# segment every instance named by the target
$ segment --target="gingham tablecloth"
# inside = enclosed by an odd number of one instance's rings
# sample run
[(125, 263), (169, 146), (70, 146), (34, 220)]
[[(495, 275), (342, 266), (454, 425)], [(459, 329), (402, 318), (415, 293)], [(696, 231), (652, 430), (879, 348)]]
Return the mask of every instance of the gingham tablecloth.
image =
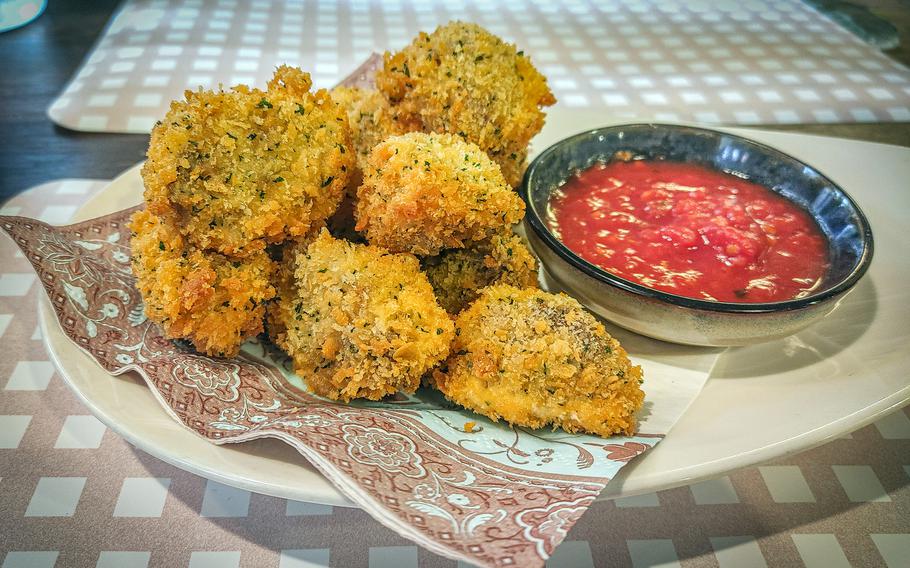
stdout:
[(71, 82), (49, 108), (49, 116), (59, 124), (76, 130), (145, 133), (164, 115), (171, 100), (182, 98), (183, 90), (242, 84), (262, 87), (278, 63), (296, 65), (311, 73), (317, 87), (331, 87), (374, 52), (400, 49), (418, 33), (455, 19), (476, 22), (519, 46), (546, 75), (561, 105), (602, 109), (613, 120), (641, 119), (737, 124), (767, 124), (910, 121), (910, 71), (799, 0), (612, 0), (589, 2), (581, 0), (439, 1), (434, 0), (281, 2), (266, 0), (127, 0)]
[[(130, 446), (88, 413), (59, 377), (45, 350), (37, 321), (36, 300), (42, 291), (28, 262), (7, 238), (0, 239), (0, 445), (0, 556), (2, 568), (88, 566), (127, 568), (189, 566), (193, 568), (359, 566), (375, 568), (454, 567), (457, 563), (422, 550), (357, 510), (294, 502), (231, 488), (172, 467)], [(679, 566), (706, 567), (799, 566), (836, 568), (844, 565), (906, 567), (910, 558), (910, 416), (906, 408), (848, 436), (799, 455), (695, 485), (591, 506), (550, 560), (547, 566), (574, 568), (609, 566)], [(20, 214), (63, 225), (87, 198), (106, 184), (102, 181), (66, 180), (35, 187), (0, 207), (0, 214)]]

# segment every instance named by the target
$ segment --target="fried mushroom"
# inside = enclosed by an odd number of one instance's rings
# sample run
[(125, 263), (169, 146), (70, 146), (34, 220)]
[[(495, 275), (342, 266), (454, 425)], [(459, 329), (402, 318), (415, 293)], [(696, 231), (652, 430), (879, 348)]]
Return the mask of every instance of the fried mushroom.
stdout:
[(199, 352), (209, 355), (231, 357), (236, 355), (243, 341), (262, 332), (266, 303), (276, 294), (271, 282), (275, 266), (264, 250), (240, 259), (230, 258), (219, 253), (201, 250), (193, 245), (169, 222), (145, 210), (134, 214), (130, 222), (133, 272), (137, 279), (137, 287), (144, 301), (146, 317), (161, 326), (168, 338), (189, 340)]
[(453, 315), (458, 314), (478, 297), (482, 289), (493, 284), (509, 284), (520, 288), (537, 287), (537, 266), (535, 258), (517, 235), (509, 232), (491, 237), (464, 249), (449, 249), (438, 256), (424, 259), (422, 263), (426, 274), (437, 295), (440, 305)]
[(497, 165), (478, 147), (450, 134), (429, 134), (416, 132), (390, 138), (374, 147), (369, 157), (355, 207), (356, 229), (364, 233), (369, 242), (396, 252), (410, 252), (420, 255), (434, 255), (446, 248), (460, 248), (489, 237), (520, 220), (524, 214), (524, 203), (507, 185)]
[(362, 398), (377, 400), (396, 391), (415, 392), (424, 373), (446, 357), (454, 334), (452, 321), (438, 304), (428, 281), (420, 271), (418, 260), (411, 254), (391, 254), (380, 248), (336, 239), (324, 230), (313, 242), (290, 257), (293, 280), (282, 287), (280, 299), (270, 307), (270, 331), (274, 329), (273, 340), (292, 357), (296, 371), (316, 394), (340, 401)]
[(511, 424), (535, 428), (546, 426), (560, 427), (569, 432), (586, 432), (606, 437), (615, 434), (633, 434), (636, 427), (635, 412), (642, 407), (644, 395), (640, 386), (642, 375), (640, 367), (632, 365), (625, 351), (577, 301), (563, 294), (555, 295), (533, 289), (519, 289), (505, 284), (485, 288), (477, 301), (456, 319), (456, 335), (446, 369), (434, 371), (435, 386), (450, 400), (496, 421), (502, 419)]
[(328, 218), (337, 208), (354, 161), (346, 116), (325, 90), (311, 92), (310, 75), (295, 68), (279, 66), (266, 91), (236, 85), (231, 91), (186, 91), (184, 101), (173, 101), (165, 118), (154, 127), (142, 175), (149, 211), (176, 225), (193, 245), (235, 256), (253, 254), (270, 244), (304, 234), (311, 226)]
[(351, 132), (352, 143), (356, 152), (356, 162), (358, 169), (363, 170), (370, 152), (375, 145), (394, 135), (400, 135), (420, 129), (420, 123), (407, 122), (398, 116), (397, 112), (378, 91), (373, 90), (339, 86), (330, 91), (331, 96), (346, 112)]
[(431, 35), (421, 32), (414, 41), (396, 54), (384, 54), (384, 67), (377, 73), (376, 86), (404, 120), (419, 121), (426, 132), (445, 132), (458, 135), (476, 144), (501, 166), (508, 183), (514, 187), (520, 182), (529, 142), (542, 128), (545, 116), (541, 108), (556, 103), (544, 77), (525, 54), (478, 25), (455, 21), (439, 27)]
[(418, 130), (420, 125), (406, 122), (400, 119), (382, 95), (377, 91), (373, 90), (339, 86), (330, 91), (331, 96), (347, 114), (356, 163), (349, 178), (344, 197), (336, 212), (328, 221), (328, 225), (333, 235), (355, 241), (363, 239), (354, 230), (354, 204), (357, 189), (362, 183), (362, 173), (366, 166), (366, 162), (370, 152), (375, 145), (392, 136)]

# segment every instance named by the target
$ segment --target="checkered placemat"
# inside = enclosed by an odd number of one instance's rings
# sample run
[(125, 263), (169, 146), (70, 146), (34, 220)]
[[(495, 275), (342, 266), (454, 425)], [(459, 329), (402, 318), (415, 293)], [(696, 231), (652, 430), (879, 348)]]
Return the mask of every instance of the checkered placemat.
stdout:
[[(228, 487), (172, 467), (130, 446), (88, 413), (57, 374), (45, 351), (37, 321), (36, 302), (41, 289), (29, 264), (10, 240), (0, 237), (0, 347), (6, 355), (0, 359), (0, 560), (3, 568), (85, 566), (128, 568), (188, 566), (194, 568), (357, 566), (376, 568), (456, 567), (456, 563), (414, 546), (359, 510), (288, 501)], [(635, 566), (736, 567), (805, 565), (810, 568), (853, 566), (906, 567), (910, 550), (910, 409), (901, 410), (870, 426), (811, 451), (717, 479), (659, 493), (594, 504), (547, 563), (553, 567)], [(87, 197), (104, 186), (105, 181), (63, 180), (29, 190), (0, 207), (0, 214), (24, 215), (64, 224)]]
[(713, 2), (650, 0), (586, 2), (582, 0), (518, 0), (501, 4), (479, 0), (444, 2), (431, 0), (283, 2), (259, 0), (128, 0), (69, 85), (49, 109), (49, 116), (59, 124), (76, 130), (145, 133), (164, 115), (171, 100), (182, 98), (183, 89), (247, 84), (262, 87), (276, 65), (288, 62), (312, 73), (317, 87), (330, 87), (372, 53), (403, 48), (419, 30), (429, 31), (453, 18), (476, 22), (525, 50), (548, 79), (561, 105), (602, 108), (612, 120), (639, 118), (710, 123), (747, 124), (910, 121), (910, 71), (798, 0), (760, 0)]

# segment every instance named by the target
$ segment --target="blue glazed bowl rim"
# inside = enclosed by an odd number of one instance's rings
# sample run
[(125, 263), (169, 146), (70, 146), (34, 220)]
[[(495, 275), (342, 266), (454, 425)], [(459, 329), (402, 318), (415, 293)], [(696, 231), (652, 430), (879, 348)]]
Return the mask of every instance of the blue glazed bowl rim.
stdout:
[[(801, 309), (824, 302), (845, 293), (859, 281), (868, 269), (873, 255), (873, 237), (870, 225), (865, 215), (854, 199), (845, 191), (817, 169), (794, 157), (768, 145), (730, 133), (699, 127), (658, 123), (631, 123), (595, 128), (561, 139), (540, 153), (527, 168), (518, 190), (526, 205), (525, 219), (538, 237), (563, 260), (593, 279), (631, 293), (686, 308), (723, 313), (764, 313), (783, 312)], [(802, 298), (774, 302), (754, 303), (719, 302), (686, 297), (650, 288), (617, 276), (583, 259), (567, 247), (551, 233), (538, 214), (530, 199), (530, 185), (535, 172), (540, 163), (561, 146), (576, 140), (617, 131), (642, 128), (674, 130), (728, 137), (784, 159), (789, 160), (813, 172), (843, 196), (855, 211), (860, 222), (863, 247), (863, 252), (855, 266), (844, 278)], [(812, 212), (807, 210), (800, 204), (790, 200), (813, 217)]]

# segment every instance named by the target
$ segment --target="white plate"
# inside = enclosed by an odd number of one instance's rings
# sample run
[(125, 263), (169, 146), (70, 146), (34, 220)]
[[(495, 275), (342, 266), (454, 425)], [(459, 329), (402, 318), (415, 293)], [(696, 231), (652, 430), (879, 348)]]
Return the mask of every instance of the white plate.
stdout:
[[(603, 493), (604, 499), (639, 494), (687, 484), (819, 445), (863, 426), (910, 401), (908, 372), (910, 329), (910, 258), (907, 254), (906, 220), (910, 214), (910, 194), (905, 187), (910, 175), (910, 149), (822, 137), (739, 129), (724, 129), (772, 145), (817, 167), (855, 198), (869, 218), (875, 237), (875, 256), (868, 274), (835, 312), (819, 324), (783, 341), (729, 350), (722, 355), (702, 393), (661, 444), (622, 470)], [(165, 414), (138, 376), (110, 377), (63, 334), (43, 296), (39, 316), (47, 345), (64, 379), (98, 418), (137, 447), (169, 463), (205, 477), (248, 490), (291, 499), (342, 506), (354, 506), (291, 447), (271, 439), (230, 446), (215, 446), (180, 425)], [(138, 166), (121, 175), (77, 212), (81, 221), (140, 203), (142, 187)], [(534, 142), (538, 150), (567, 135), (610, 122), (601, 115), (593, 112), (557, 110), (549, 113), (548, 125)]]

